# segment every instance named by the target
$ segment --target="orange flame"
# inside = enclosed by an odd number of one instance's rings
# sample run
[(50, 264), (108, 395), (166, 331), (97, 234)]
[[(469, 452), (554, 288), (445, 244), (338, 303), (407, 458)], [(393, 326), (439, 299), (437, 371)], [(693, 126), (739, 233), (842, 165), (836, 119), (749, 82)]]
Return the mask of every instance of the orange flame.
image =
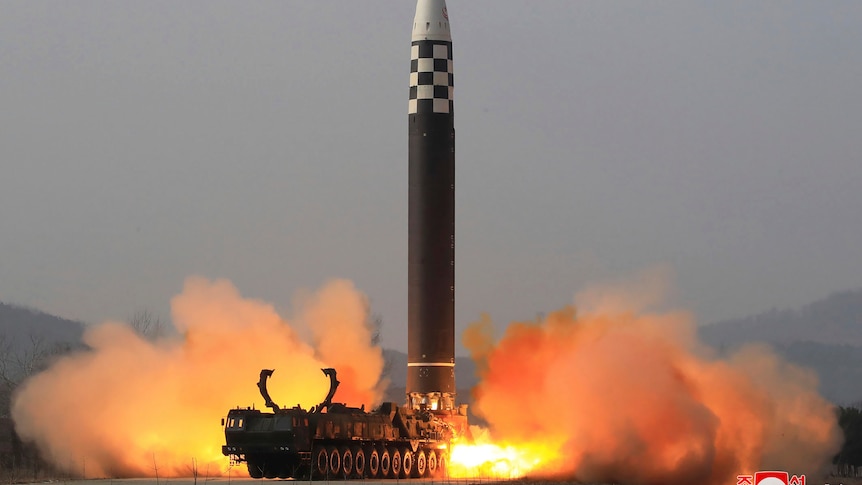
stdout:
[(532, 443), (506, 444), (494, 442), (487, 429), (474, 426), (470, 428), (474, 440), (468, 443), (457, 442), (452, 445), (450, 453), (448, 475), (453, 478), (473, 478), (514, 479), (524, 477), (558, 459), (556, 446), (546, 444)]

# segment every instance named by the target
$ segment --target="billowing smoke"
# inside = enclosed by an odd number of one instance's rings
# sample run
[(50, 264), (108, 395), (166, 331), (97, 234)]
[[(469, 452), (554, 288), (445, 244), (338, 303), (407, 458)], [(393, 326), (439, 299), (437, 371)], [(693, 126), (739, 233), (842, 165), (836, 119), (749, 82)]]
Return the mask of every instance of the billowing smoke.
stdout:
[[(277, 369), (270, 382), (270, 394), (279, 406), (313, 405), (325, 398), (329, 382), (319, 369), (334, 366), (342, 383), (335, 400), (370, 406), (381, 400), (383, 385), (379, 380), (384, 363), (381, 350), (373, 344), (366, 300), (348, 281), (333, 281), (303, 300), (291, 323), (278, 315), (271, 305), (242, 297), (228, 281), (188, 278), (182, 293), (172, 300), (172, 321), (180, 336), (148, 341), (127, 324), (107, 323), (90, 328), (83, 337), (89, 349), (63, 357), (50, 368), (28, 380), (15, 397), (12, 411), (17, 431), (24, 440), (32, 440), (53, 464), (76, 475), (103, 477), (218, 475), (228, 473), (228, 463), (219, 450), (225, 439), (219, 419), (232, 407), (251, 405), (265, 407), (255, 385), (261, 368)], [(298, 329), (307, 324), (312, 336), (310, 344), (300, 339)], [(244, 466), (230, 472), (244, 475)]]
[(599, 289), (576, 298), (576, 305), (550, 314), (538, 321), (511, 324), (498, 342), (493, 338), (493, 325), (487, 319), (468, 328), (464, 341), (477, 360), (481, 382), (475, 390), (474, 411), (488, 422), (497, 445), (517, 447), (520, 461), (534, 474), (574, 476), (586, 482), (681, 485), (734, 483), (737, 474), (769, 468), (810, 474), (827, 465), (841, 443), (833, 407), (818, 395), (815, 375), (782, 361), (766, 347), (748, 346), (725, 358), (718, 358), (712, 350), (699, 343), (692, 319), (687, 313), (649, 310), (657, 294), (653, 280), (648, 279), (643, 290)]

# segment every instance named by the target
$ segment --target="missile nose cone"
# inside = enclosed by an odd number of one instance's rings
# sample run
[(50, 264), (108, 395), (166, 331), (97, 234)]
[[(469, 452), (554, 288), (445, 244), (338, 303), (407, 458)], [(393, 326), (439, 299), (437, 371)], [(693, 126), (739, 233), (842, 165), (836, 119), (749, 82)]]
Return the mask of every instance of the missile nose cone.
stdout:
[(416, 12), (414, 20), (412, 38), (413, 41), (429, 40), (451, 41), (449, 22), (449, 18), (445, 0), (417, 0)]

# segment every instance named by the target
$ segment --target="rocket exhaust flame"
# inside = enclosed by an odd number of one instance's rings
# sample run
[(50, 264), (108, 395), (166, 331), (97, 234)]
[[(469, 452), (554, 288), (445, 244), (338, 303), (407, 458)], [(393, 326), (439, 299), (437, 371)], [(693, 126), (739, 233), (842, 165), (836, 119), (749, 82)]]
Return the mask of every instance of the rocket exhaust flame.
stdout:
[[(497, 343), (492, 337), (492, 323), (487, 319), (468, 328), (464, 340), (479, 365), (481, 381), (475, 390), (474, 411), (486, 420), (496, 441), (509, 446), (467, 448), (461, 461), (457, 445), (451, 462), (463, 461), (466, 470), (488, 472), (488, 476), (566, 476), (589, 482), (675, 485), (732, 483), (738, 473), (774, 469), (811, 473), (826, 467), (841, 443), (833, 407), (817, 394), (814, 374), (786, 363), (765, 347), (750, 346), (722, 360), (697, 341), (696, 328), (687, 314), (679, 312), (650, 312), (631, 297), (650, 294), (651, 290), (624, 295), (615, 291), (598, 291), (580, 300), (577, 314), (572, 306), (551, 314), (541, 321), (511, 324)], [(487, 454), (484, 464), (476, 455)]]
[(538, 445), (516, 444), (504, 444), (500, 442), (494, 442), (487, 429), (474, 426), (471, 431), (473, 442), (454, 443), (452, 447), (450, 458), (448, 473), (450, 477), (459, 478), (490, 478), (504, 480), (521, 478), (533, 473), (542, 466), (555, 459), (556, 446), (545, 444)]
[[(378, 382), (383, 366), (382, 350), (371, 344), (372, 332), (367, 323), (367, 303), (348, 281), (332, 281), (305, 302), (292, 323), (282, 319), (268, 303), (242, 298), (230, 282), (189, 278), (182, 293), (172, 300), (172, 318), (180, 336), (151, 342), (143, 339), (126, 324), (108, 323), (89, 328), (84, 338), (90, 349), (65, 356), (49, 369), (30, 379), (16, 395), (12, 411), (17, 430), (23, 439), (36, 442), (43, 455), (58, 467), (75, 475), (83, 473), (88, 477), (192, 476), (196, 470), (199, 476), (227, 474), (229, 462), (220, 452), (225, 436), (219, 420), (229, 408), (253, 403), (264, 409), (254, 382), (262, 367), (277, 368), (290, 377), (272, 384), (274, 396), (290, 396), (289, 406), (316, 404), (327, 392), (327, 382), (319, 376), (321, 367), (338, 367), (345, 377), (339, 391), (340, 400), (370, 406), (380, 401), (383, 386)], [(313, 343), (306, 343), (297, 336), (296, 322), (304, 322), (311, 329)], [(229, 471), (233, 476), (246, 474), (244, 467)]]
[[(479, 365), (481, 381), (475, 390), (474, 410), (490, 424), (486, 431), (473, 426), (472, 441), (452, 443), (447, 475), (454, 478), (575, 477), (580, 480), (640, 484), (726, 484), (738, 473), (770, 468), (809, 473), (827, 462), (838, 448), (840, 436), (831, 406), (816, 394), (816, 381), (811, 374), (782, 362), (769, 350), (752, 346), (722, 360), (698, 343), (694, 326), (686, 313), (651, 312), (614, 292), (597, 293), (600, 304), (581, 300), (578, 306), (551, 313), (542, 321), (514, 323), (495, 341), (490, 320), (472, 325), (463, 337)], [(292, 379), (277, 379), (273, 393), (306, 407), (319, 401), (327, 389), (318, 369), (332, 365), (351, 373), (339, 389), (338, 400), (369, 406), (380, 400), (379, 379), (383, 364), (380, 350), (372, 345), (365, 301), (347, 281), (328, 284), (306, 303), (292, 322), (304, 321), (313, 329), (314, 343), (302, 342), (295, 329), (267, 304), (242, 298), (228, 282), (190, 278), (172, 304), (173, 321), (182, 337), (147, 342), (126, 325), (111, 323), (91, 328), (85, 338), (91, 350), (70, 355), (27, 382), (15, 398), (13, 414), (20, 435), (37, 443), (44, 455), (62, 469), (92, 477), (173, 476), (241, 474), (244, 468), (230, 469), (220, 450), (224, 433), (218, 422), (226, 409), (258, 399), (254, 381), (261, 368), (274, 367), (290, 373)]]

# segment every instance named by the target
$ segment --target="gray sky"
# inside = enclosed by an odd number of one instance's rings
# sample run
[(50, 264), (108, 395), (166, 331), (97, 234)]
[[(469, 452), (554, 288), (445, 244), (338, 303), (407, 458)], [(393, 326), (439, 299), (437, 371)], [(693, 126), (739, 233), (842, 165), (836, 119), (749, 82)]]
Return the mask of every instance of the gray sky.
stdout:
[[(245, 294), (288, 309), (295, 293), (339, 276), (353, 280), (384, 318), (384, 346), (406, 348), (407, 108), (410, 33), (415, 2), (406, 0), (276, 2), (172, 1), (122, 2), (94, 1), (46, 2), (7, 0), (0, 4), (0, 299), (91, 322), (130, 316), (138, 308), (168, 316), (169, 301), (189, 274), (228, 278)], [(528, 318), (571, 302), (575, 291), (660, 264), (676, 272), (676, 303), (695, 312), (704, 323), (807, 302), (862, 282), (862, 2), (781, 1), (659, 2), (449, 0), (455, 58), (457, 154), (457, 321), (460, 329), (486, 311), (500, 322)]]

